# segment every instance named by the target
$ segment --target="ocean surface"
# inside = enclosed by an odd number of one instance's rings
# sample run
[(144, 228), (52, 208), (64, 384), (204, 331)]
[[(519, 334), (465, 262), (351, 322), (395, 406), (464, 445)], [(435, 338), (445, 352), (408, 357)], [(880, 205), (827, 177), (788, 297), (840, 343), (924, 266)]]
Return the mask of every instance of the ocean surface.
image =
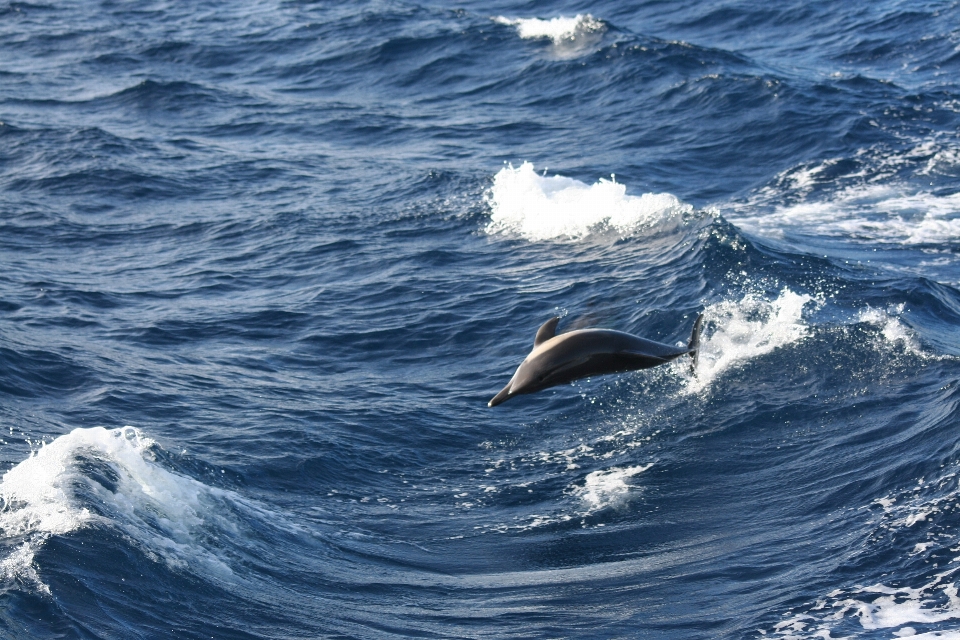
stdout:
[[(0, 2), (0, 638), (581, 638), (728, 639), (960, 638), (960, 4), (954, 1), (692, 0), (420, 3), (413, 1)], [(531, 348), (537, 327), (560, 314), (560, 331), (599, 326), (684, 345), (698, 312), (706, 319), (696, 375), (687, 358), (654, 369), (586, 379), (486, 407)]]

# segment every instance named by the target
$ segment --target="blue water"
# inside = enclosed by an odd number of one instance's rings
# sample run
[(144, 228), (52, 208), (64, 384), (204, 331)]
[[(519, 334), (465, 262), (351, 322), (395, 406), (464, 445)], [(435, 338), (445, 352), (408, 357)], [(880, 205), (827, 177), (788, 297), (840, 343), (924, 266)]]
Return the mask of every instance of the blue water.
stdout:
[[(402, 1), (123, 3), (0, 3), (0, 465), (0, 636), (7, 638), (896, 638), (960, 638), (960, 6), (950, 2), (476, 2), (447, 7)], [(700, 311), (707, 319), (696, 377), (688, 363), (576, 382), (486, 408), (526, 354), (542, 321), (561, 314), (560, 330), (603, 326), (671, 344), (683, 343)]]

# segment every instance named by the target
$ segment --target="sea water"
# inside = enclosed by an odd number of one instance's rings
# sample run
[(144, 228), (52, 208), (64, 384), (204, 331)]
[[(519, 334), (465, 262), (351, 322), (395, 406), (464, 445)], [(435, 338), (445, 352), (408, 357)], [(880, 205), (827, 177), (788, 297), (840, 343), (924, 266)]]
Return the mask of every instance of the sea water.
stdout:
[[(960, 638), (960, 6), (951, 2), (611, 2), (583, 3), (205, 2), (5, 2), (0, 8), (0, 634), (10, 638)], [(560, 331), (602, 326), (681, 346), (700, 312), (706, 316), (696, 373), (687, 358), (650, 370), (585, 379), (486, 408), (530, 349), (538, 326), (560, 314)]]

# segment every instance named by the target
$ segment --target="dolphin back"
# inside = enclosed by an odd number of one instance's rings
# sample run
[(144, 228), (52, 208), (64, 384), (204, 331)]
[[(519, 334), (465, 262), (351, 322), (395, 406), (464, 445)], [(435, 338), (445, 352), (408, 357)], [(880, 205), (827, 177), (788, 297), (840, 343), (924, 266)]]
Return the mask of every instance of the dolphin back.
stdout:
[[(602, 330), (584, 330), (582, 336), (577, 336), (582, 340), (584, 349), (595, 348), (597, 352), (632, 354), (670, 360), (688, 353), (690, 349), (673, 346), (647, 339), (631, 334), (618, 331), (600, 329)], [(571, 335), (579, 332), (571, 332)]]

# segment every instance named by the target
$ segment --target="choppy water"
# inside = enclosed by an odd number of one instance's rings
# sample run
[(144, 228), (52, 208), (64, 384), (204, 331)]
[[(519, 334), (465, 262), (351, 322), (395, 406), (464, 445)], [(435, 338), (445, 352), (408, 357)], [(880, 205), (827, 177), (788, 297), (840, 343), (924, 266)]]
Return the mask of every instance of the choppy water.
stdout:
[[(616, 637), (659, 638), (960, 638), (960, 7), (956, 2), (463, 3), (449, 7), (402, 2), (0, 3), (0, 436), (0, 636), (13, 638)], [(576, 382), (486, 408), (531, 346), (536, 327), (559, 310), (562, 330), (595, 325), (680, 344), (701, 309), (707, 319), (697, 377), (686, 364)]]

